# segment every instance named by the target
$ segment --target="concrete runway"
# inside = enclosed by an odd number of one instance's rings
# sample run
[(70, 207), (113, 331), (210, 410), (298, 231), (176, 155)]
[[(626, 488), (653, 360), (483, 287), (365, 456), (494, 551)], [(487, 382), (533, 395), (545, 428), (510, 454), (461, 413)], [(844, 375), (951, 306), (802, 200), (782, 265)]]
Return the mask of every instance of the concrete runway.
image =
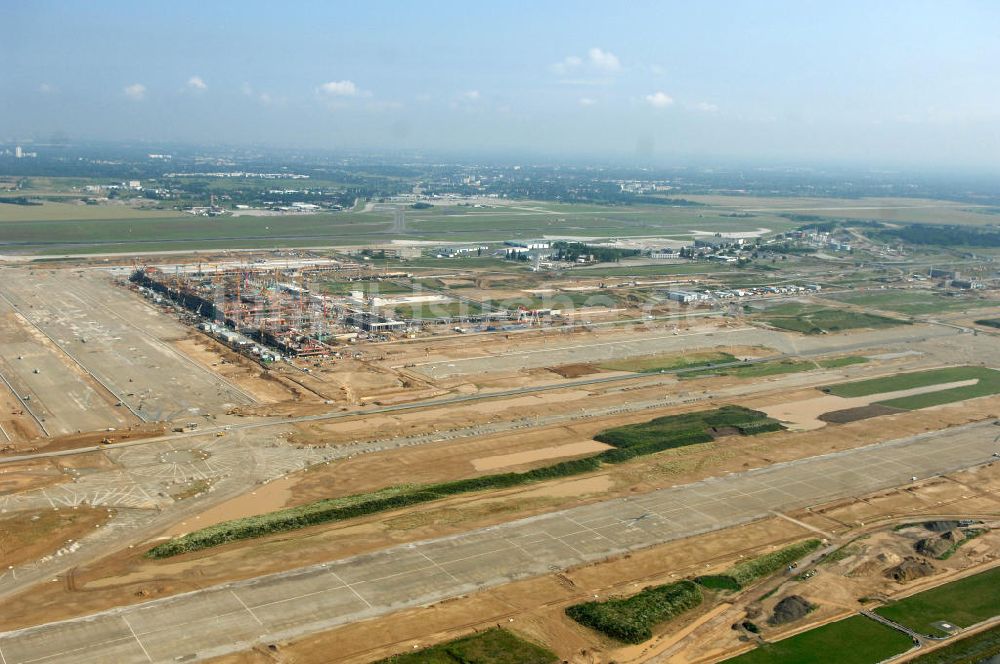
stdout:
[(814, 337), (753, 327), (691, 331), (677, 334), (667, 333), (638, 335), (632, 339), (623, 338), (567, 344), (563, 339), (552, 339), (549, 344), (522, 350), (470, 357), (415, 363), (413, 369), (432, 379), (444, 379), (470, 375), (510, 372), (579, 363), (595, 363), (667, 353), (678, 353), (721, 346), (765, 346), (785, 355), (822, 354), (882, 347), (896, 348), (928, 338), (951, 336), (960, 333), (957, 329), (923, 325), (874, 330), (863, 330), (835, 336), (818, 335)]
[(799, 460), (655, 491), (646, 495), (608, 501), (524, 519), (455, 536), (400, 546), (325, 564), (211, 588), (80, 618), (0, 634), (0, 660), (3, 664), (194, 661), (246, 648), (252, 644), (291, 638), (346, 623), (463, 594), (649, 546), (764, 518), (776, 511), (795, 509), (910, 483), (912, 476), (923, 478), (989, 462), (996, 449), (997, 428), (991, 423), (979, 423), (832, 454)]

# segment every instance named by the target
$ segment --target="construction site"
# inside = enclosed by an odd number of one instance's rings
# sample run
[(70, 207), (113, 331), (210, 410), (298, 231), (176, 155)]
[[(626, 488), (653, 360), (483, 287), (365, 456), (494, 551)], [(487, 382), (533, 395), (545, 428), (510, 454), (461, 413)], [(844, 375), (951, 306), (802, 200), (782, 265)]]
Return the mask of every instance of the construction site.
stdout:
[[(717, 661), (748, 649), (757, 637), (729, 625), (775, 606), (753, 594), (709, 595), (700, 609), (655, 628), (648, 644), (630, 647), (571, 621), (564, 609), (589, 597), (629, 596), (650, 583), (668, 583), (819, 535), (834, 549), (872, 532), (873, 542), (839, 567), (821, 567), (816, 579), (775, 578), (819, 608), (764, 631), (770, 638), (877, 607), (913, 587), (882, 573), (904, 562), (913, 543), (890, 536), (895, 524), (923, 516), (975, 520), (969, 544), (918, 581), (943, 581), (990, 564), (997, 500), (995, 414), (1000, 392), (994, 331), (975, 322), (1000, 309), (991, 292), (946, 298), (924, 286), (894, 292), (901, 302), (935, 297), (951, 308), (928, 315), (900, 315), (884, 289), (876, 291), (885, 308), (861, 310), (837, 284), (841, 272), (820, 266), (739, 290), (714, 274), (619, 277), (535, 273), (491, 260), (480, 267), (369, 265), (341, 255), (276, 256), (263, 252), (235, 261), (222, 256), (158, 265), (92, 263), (5, 265), (0, 283), (0, 374), (4, 382), (0, 476), (0, 541), (1, 652), (6, 662), (131, 661), (321, 662), (331, 641), (341, 644), (342, 660), (363, 663), (502, 624), (571, 661)], [(727, 409), (748, 409), (767, 426), (719, 426), (700, 442), (620, 461), (607, 432)], [(332, 506), (381, 505), (386, 508), (155, 558), (149, 553), (220, 528)], [(745, 294), (679, 302), (670, 292), (728, 293)], [(814, 324), (854, 327), (813, 333)], [(454, 485), (461, 494), (432, 493)]]

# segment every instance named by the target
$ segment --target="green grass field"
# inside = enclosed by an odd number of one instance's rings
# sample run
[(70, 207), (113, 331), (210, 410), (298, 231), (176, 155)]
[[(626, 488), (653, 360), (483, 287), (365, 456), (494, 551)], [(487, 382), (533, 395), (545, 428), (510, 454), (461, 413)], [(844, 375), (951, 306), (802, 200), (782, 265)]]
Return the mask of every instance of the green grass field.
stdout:
[(680, 354), (676, 353), (611, 361), (599, 365), (599, 368), (611, 371), (625, 371), (639, 373), (656, 373), (662, 371), (671, 371), (688, 367), (701, 366), (712, 363), (737, 362), (737, 357), (725, 352), (705, 351)]
[[(140, 210), (122, 204), (87, 205), (46, 201), (40, 206), (0, 205), (0, 221), (4, 242), (21, 250), (67, 253), (212, 248), (240, 248), (366, 244), (398, 237), (448, 241), (501, 241), (513, 238), (571, 234), (598, 238), (648, 236), (690, 238), (693, 230), (722, 231), (756, 230), (744, 219), (725, 217), (726, 211), (650, 205), (642, 206), (613, 206), (573, 205), (530, 202), (492, 208), (436, 206), (426, 210), (407, 210), (404, 230), (395, 231), (391, 212), (378, 210), (264, 217), (195, 217), (174, 209)], [(779, 217), (769, 217), (765, 226), (773, 231), (792, 228), (795, 224)], [(63, 195), (67, 193), (39, 187), (19, 195)]]
[(989, 658), (1000, 655), (1000, 627), (995, 627), (984, 632), (963, 638), (945, 647), (911, 660), (911, 664), (986, 664), (993, 661)]
[(491, 628), (489, 630), (430, 647), (416, 652), (403, 653), (381, 660), (374, 664), (549, 664), (558, 660), (554, 653), (501, 628)]
[(911, 639), (902, 633), (862, 616), (852, 617), (816, 628), (786, 639), (760, 646), (749, 652), (726, 661), (730, 664), (826, 664), (833, 662), (840, 664), (875, 664), (907, 650), (912, 646)]
[(910, 315), (921, 315), (963, 310), (982, 307), (1000, 306), (1000, 301), (985, 299), (969, 295), (949, 295), (924, 291), (886, 290), (884, 291), (871, 291), (831, 296), (831, 299), (860, 306)]
[(948, 632), (937, 628), (931, 623), (943, 621), (965, 628), (993, 617), (1000, 615), (1000, 566), (990, 570), (934, 588), (886, 605), (877, 609), (877, 614), (901, 624), (919, 633), (935, 636), (947, 636)]
[(707, 376), (718, 375), (733, 376), (741, 378), (755, 378), (814, 370), (822, 368), (829, 369), (867, 362), (866, 358), (854, 356), (843, 357), (825, 360), (813, 361), (784, 360), (754, 363), (716, 369), (710, 368), (681, 373), (679, 379), (689, 379)]
[(858, 397), (975, 379), (979, 381), (975, 384), (878, 402), (886, 406), (905, 409), (916, 409), (1000, 393), (1000, 372), (986, 367), (961, 366), (898, 374), (891, 376), (829, 386), (823, 389), (834, 395), (844, 397)]
[(769, 308), (765, 312), (756, 315), (757, 318), (777, 328), (808, 334), (818, 334), (863, 328), (882, 328), (909, 323), (886, 317), (837, 309), (790, 303)]

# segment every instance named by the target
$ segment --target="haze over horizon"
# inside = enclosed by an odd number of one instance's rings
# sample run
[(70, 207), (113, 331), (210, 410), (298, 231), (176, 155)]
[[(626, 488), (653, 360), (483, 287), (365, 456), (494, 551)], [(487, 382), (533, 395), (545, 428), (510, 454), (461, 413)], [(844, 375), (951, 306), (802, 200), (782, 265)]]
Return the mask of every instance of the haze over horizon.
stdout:
[(259, 1), (228, 5), (184, 1), (160, 4), (14, 1), (0, 7), (5, 33), (0, 52), (6, 65), (0, 72), (0, 140), (23, 140), (60, 134), (75, 140), (150, 140), (363, 150), (432, 150), (471, 153), (512, 153), (637, 158), (654, 162), (693, 157), (751, 160), (846, 161), (867, 164), (998, 170), (1000, 146), (1000, 5), (987, 2), (792, 3), (633, 3), (617, 9), (603, 3), (507, 3), (497, 6), (437, 2), (417, 5), (382, 2), (345, 6), (301, 2), (287, 8)]

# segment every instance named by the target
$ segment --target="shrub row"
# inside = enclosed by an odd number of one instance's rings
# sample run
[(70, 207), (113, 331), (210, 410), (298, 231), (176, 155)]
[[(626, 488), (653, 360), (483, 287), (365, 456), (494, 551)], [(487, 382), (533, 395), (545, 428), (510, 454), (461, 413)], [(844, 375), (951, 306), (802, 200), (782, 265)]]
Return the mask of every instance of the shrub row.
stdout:
[(731, 577), (741, 588), (749, 585), (758, 579), (772, 574), (820, 547), (822, 543), (816, 539), (810, 539), (784, 548), (772, 553), (762, 555), (737, 564), (726, 571), (725, 575)]
[(747, 435), (780, 429), (781, 425), (760, 412), (734, 406), (725, 406), (715, 410), (658, 418), (647, 423), (612, 429), (595, 437), (615, 447), (590, 457), (562, 462), (519, 473), (502, 473), (430, 485), (392, 487), (377, 492), (320, 501), (306, 505), (220, 523), (159, 544), (146, 552), (150, 558), (162, 558), (241, 540), (397, 509), (473, 491), (504, 489), (524, 484), (579, 475), (596, 471), (604, 464), (615, 464), (668, 449), (712, 441), (712, 436), (706, 431), (706, 427), (733, 427)]
[(579, 623), (622, 642), (636, 644), (652, 638), (652, 629), (658, 624), (676, 617), (682, 613), (698, 606), (702, 600), (702, 593), (696, 584), (688, 580), (675, 583), (650, 587), (628, 598), (616, 598), (604, 601), (591, 601), (567, 607), (566, 614)]

